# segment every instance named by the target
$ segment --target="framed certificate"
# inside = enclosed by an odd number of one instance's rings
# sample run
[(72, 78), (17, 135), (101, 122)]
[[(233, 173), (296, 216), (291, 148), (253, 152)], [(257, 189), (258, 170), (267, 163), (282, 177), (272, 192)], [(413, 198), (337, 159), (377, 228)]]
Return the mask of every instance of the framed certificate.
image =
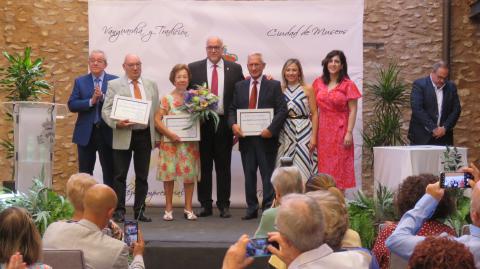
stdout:
[[(190, 119), (190, 115), (165, 115), (162, 120), (166, 127), (176, 134), (180, 137), (182, 142), (185, 141), (199, 141), (201, 137), (200, 134), (200, 125), (198, 120), (193, 125)], [(170, 142), (170, 140), (164, 135), (164, 142)]]
[(268, 109), (237, 109), (237, 121), (242, 131), (245, 136), (255, 136), (260, 135), (263, 130), (269, 126), (273, 120), (274, 112), (273, 107)]
[(148, 124), (151, 106), (151, 101), (138, 99), (130, 97), (115, 95), (112, 107), (110, 118), (118, 120), (125, 120), (127, 119), (131, 122), (146, 125)]

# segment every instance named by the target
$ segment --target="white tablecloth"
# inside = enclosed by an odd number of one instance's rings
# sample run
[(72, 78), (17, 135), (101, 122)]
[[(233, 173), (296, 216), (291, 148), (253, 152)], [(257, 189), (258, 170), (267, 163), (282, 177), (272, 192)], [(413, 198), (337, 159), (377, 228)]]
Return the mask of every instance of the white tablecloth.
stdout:
[[(421, 173), (430, 173), (438, 175), (443, 171), (442, 159), (443, 153), (447, 148), (443, 146), (393, 146), (391, 147), (374, 147), (374, 177), (375, 189), (379, 182), (393, 191), (397, 189), (399, 184), (407, 177), (413, 175), (417, 175)], [(458, 151), (462, 156), (463, 165), (467, 165), (467, 148), (461, 147), (457, 147)]]

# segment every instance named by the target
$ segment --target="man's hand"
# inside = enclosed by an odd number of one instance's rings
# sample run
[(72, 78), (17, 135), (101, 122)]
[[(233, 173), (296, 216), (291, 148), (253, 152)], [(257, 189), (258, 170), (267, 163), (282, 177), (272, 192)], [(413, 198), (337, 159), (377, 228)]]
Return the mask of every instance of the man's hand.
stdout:
[(243, 131), (241, 129), (239, 124), (233, 124), (232, 127), (233, 134), (238, 137), (242, 137), (243, 138), (244, 136)]
[(437, 183), (429, 184), (427, 185), (426, 189), (426, 193), (430, 195), (436, 199), (438, 201), (440, 201), (442, 198), (444, 194), (445, 190), (441, 188), (440, 187), (440, 182), (435, 182)]
[(103, 94), (100, 88), (101, 87), (96, 87), (94, 90), (94, 92), (92, 96), (91, 101), (92, 105), (96, 104), (99, 100), (100, 101), (103, 96)]
[(116, 128), (127, 128), (135, 124), (136, 123), (131, 122), (127, 119), (125, 120), (123, 120), (117, 121), (116, 126)]
[(433, 137), (438, 138), (436, 139), (443, 137), (445, 135), (446, 131), (444, 127), (442, 126), (438, 127), (433, 130)]
[(132, 249), (133, 255), (134, 257), (138, 255), (142, 255), (143, 256), (145, 245), (142, 231), (139, 228), (138, 233), (138, 238), (137, 242), (133, 242), (132, 246), (133, 250)]
[(471, 188), (474, 188), (478, 181), (480, 181), (480, 173), (479, 169), (475, 166), (473, 162), (471, 162), (469, 167), (464, 167), (460, 168), (459, 172), (467, 172), (472, 174), (474, 178), (471, 180), (469, 180), (469, 184)]
[(268, 241), (271, 242), (277, 242), (279, 245), (279, 249), (278, 249), (271, 245), (268, 245), (267, 248), (271, 253), (279, 257), (287, 266), (287, 267), (297, 258), (301, 253), (295, 248), (278, 232), (271, 232), (269, 233), (268, 234)]
[(253, 262), (253, 257), (246, 257), (246, 247), (249, 240), (248, 236), (245, 234), (240, 237), (236, 243), (230, 246), (224, 258), (223, 263), (222, 269), (238, 269), (245, 268)]
[(262, 130), (262, 131), (260, 135), (262, 138), (270, 138), (272, 137), (272, 133), (267, 129), (266, 129)]

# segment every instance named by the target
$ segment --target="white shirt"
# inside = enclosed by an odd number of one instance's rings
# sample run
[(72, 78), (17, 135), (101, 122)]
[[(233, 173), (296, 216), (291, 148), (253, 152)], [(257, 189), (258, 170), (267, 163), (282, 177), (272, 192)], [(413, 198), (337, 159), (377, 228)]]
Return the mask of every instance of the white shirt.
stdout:
[[(216, 111), (219, 115), (223, 115), (224, 113), (224, 106), (223, 102), (224, 94), (224, 63), (223, 59), (219, 59), (221, 60), (215, 65), (217, 65), (218, 83), (218, 95), (219, 99), (217, 111)], [(212, 81), (212, 75), (214, 67), (214, 63), (212, 63), (208, 58), (207, 60), (207, 76), (209, 88), (211, 89)]]
[(368, 269), (372, 258), (365, 252), (358, 250), (351, 250), (339, 252), (334, 252), (326, 243), (317, 248), (300, 254), (290, 265), (287, 269), (349, 269), (353, 268), (360, 269)]
[(445, 84), (441, 86), (443, 87), (437, 88), (437, 87), (433, 81), (431, 76), (430, 74), (430, 78), (433, 86), (435, 90), (437, 100), (438, 114), (437, 122), (437, 126), (440, 126), (440, 121), (442, 113), (443, 94), (443, 89), (445, 85)]
[[(140, 78), (138, 78), (138, 84), (141, 94), (142, 100), (147, 100), (143, 85), (142, 79)], [(133, 97), (135, 96), (134, 92), (134, 88), (133, 81), (132, 79), (128, 78), (128, 82), (131, 94), (131, 97)]]
[[(261, 83), (263, 76), (262, 74), (261, 76), (256, 79), (257, 83), (257, 93), (256, 108), (258, 108), (258, 104), (260, 93)], [(252, 93), (254, 79), (252, 78), (250, 79), (249, 94), (249, 100)]]

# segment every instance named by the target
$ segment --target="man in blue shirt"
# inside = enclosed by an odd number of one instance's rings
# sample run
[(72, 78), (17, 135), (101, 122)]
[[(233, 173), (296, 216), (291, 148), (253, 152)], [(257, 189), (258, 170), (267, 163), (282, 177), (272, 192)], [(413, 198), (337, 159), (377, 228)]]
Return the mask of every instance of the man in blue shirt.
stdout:
[[(417, 203), (414, 208), (405, 213), (402, 217), (397, 227), (391, 236), (387, 239), (386, 244), (391, 251), (405, 259), (409, 259), (412, 254), (414, 249), (417, 244), (425, 239), (425, 237), (416, 235), (418, 231), (426, 220), (433, 214), (439, 202), (442, 198), (445, 190), (441, 188), (439, 182), (433, 184), (429, 184), (426, 189), (426, 193)], [(472, 164), (469, 168), (463, 168), (462, 172), (469, 172), (474, 175), (474, 180), (469, 183), (473, 189), (471, 197), (471, 201), (470, 216), (472, 220), (470, 227), (470, 235), (464, 235), (454, 239), (468, 247), (474, 256), (476, 268), (480, 268), (480, 184), (476, 184), (480, 179), (480, 173), (477, 167)], [(440, 236), (446, 236), (445, 233)]]

